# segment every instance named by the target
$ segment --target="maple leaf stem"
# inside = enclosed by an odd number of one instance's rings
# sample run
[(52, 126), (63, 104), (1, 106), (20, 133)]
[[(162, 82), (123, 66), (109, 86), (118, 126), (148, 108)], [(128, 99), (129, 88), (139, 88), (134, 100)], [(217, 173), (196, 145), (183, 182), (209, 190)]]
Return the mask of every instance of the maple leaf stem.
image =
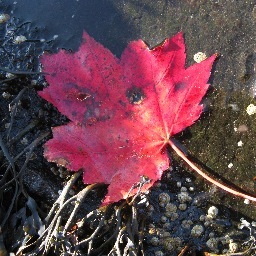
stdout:
[(210, 177), (198, 168), (194, 163), (190, 161), (178, 147), (171, 141), (168, 142), (168, 143), (177, 154), (188, 164), (191, 168), (208, 181), (220, 188), (234, 195), (250, 200), (256, 202), (256, 198), (243, 193), (237, 191), (222, 184)]

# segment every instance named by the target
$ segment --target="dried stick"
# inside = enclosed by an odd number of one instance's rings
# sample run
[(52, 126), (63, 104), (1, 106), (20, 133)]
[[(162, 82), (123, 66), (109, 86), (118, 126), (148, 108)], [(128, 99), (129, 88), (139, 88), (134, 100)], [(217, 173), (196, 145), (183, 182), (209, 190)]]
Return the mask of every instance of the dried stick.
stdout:
[(81, 174), (82, 172), (82, 170), (81, 170), (77, 172), (70, 178), (70, 179), (67, 183), (58, 199), (56, 201), (53, 205), (47, 216), (44, 221), (45, 221), (46, 225), (50, 220), (50, 219), (56, 208), (62, 205), (66, 198), (70, 189), (74, 184)]
[(63, 236), (65, 236), (67, 231), (70, 227), (72, 221), (79, 208), (89, 192), (101, 184), (97, 183), (95, 184), (93, 184), (86, 187), (86, 189), (83, 189), (81, 192), (81, 194), (79, 194), (76, 201), (75, 206), (64, 228), (63, 232)]
[[(29, 145), (18, 154), (13, 160), (14, 163), (18, 160), (20, 156), (21, 156), (29, 150), (26, 156), (26, 159), (20, 171), (16, 174), (16, 178), (20, 178), (21, 175), (25, 169), (27, 164), (30, 159), (34, 149), (47, 135), (48, 137), (49, 132), (46, 132), (41, 135), (36, 139)], [(7, 182), (6, 183), (4, 178), (3, 177), (0, 181), (1, 190), (2, 190), (11, 184), (11, 183), (16, 180), (14, 178)], [(6, 176), (6, 174), (11, 167), (11, 165), (10, 164), (7, 168), (4, 176)], [(5, 183), (4, 184), (4, 185), (1, 184)]]
[(0, 135), (0, 146), (6, 158), (9, 162), (10, 163), (15, 182), (15, 190), (9, 207), (6, 214), (5, 215), (4, 219), (0, 225), (2, 228), (6, 223), (6, 222), (8, 219), (12, 210), (18, 194), (18, 180), (17, 180), (15, 167), (13, 159), (9, 153), (2, 140), (2, 138)]
[(27, 88), (26, 87), (24, 88), (20, 91), (16, 97), (9, 105), (13, 104), (14, 102), (14, 106), (12, 110), (11, 111), (11, 120), (10, 125), (7, 132), (7, 138), (9, 141), (10, 137), (10, 133), (13, 125), (14, 119), (14, 117), (16, 113), (18, 105), (18, 103), (23, 94)]
[[(48, 252), (50, 246), (50, 242), (53, 236), (58, 237), (57, 235), (59, 231), (58, 232), (62, 218), (60, 214), (65, 207), (70, 203), (73, 201), (83, 201), (90, 191), (96, 187), (97, 186), (99, 186), (99, 184), (93, 184), (91, 185), (90, 185), (85, 188), (76, 195), (72, 197), (63, 203), (60, 207), (55, 214), (55, 215), (48, 227), (43, 233), (39, 240), (38, 241), (43, 238), (46, 233), (47, 233), (46, 237), (44, 240), (44, 245), (39, 247), (39, 249), (43, 249), (44, 246), (44, 253)], [(72, 219), (69, 219), (68, 221), (68, 225), (71, 223)], [(75, 211), (77, 211), (77, 208), (75, 208)], [(79, 206), (81, 205), (79, 204), (78, 204)]]
[(108, 244), (117, 236), (119, 229), (120, 231), (121, 223), (121, 210), (122, 210), (125, 205), (126, 207), (126, 202), (123, 202), (118, 208), (116, 212), (116, 218), (117, 222), (115, 230), (113, 233), (101, 246), (94, 250), (94, 253), (98, 253)]

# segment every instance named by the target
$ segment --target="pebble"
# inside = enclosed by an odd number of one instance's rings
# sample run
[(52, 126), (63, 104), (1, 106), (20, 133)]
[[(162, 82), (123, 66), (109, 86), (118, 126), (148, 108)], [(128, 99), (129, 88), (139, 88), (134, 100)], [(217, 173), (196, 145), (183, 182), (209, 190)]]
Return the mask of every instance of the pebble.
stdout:
[(256, 113), (256, 106), (253, 104), (251, 104), (247, 107), (246, 111), (248, 115), (252, 115)]
[(176, 205), (172, 203), (168, 203), (165, 208), (167, 212), (176, 212), (177, 210), (177, 206)]
[(169, 219), (165, 216), (161, 216), (161, 221), (162, 223), (166, 223), (168, 220)]
[(180, 190), (182, 192), (186, 192), (187, 190), (187, 188), (185, 187), (181, 187)]
[(180, 182), (178, 182), (176, 183), (177, 187), (181, 187), (182, 185), (182, 183)]
[(194, 187), (189, 187), (189, 191), (193, 192), (195, 189)]
[(248, 199), (244, 199), (244, 204), (248, 204), (246, 205), (250, 204), (250, 200)]
[(0, 24), (7, 22), (10, 18), (11, 17), (7, 14), (0, 14)]
[(212, 251), (216, 252), (218, 245), (218, 240), (215, 238), (209, 238), (211, 239), (207, 240), (206, 244), (208, 248)]
[(182, 223), (182, 227), (186, 229), (189, 229), (190, 227), (193, 223), (191, 220), (183, 220)]
[(229, 163), (228, 166), (228, 168), (232, 168), (233, 167), (233, 163)]
[(180, 203), (185, 203), (190, 201), (193, 199), (189, 196), (188, 192), (182, 192), (178, 194), (178, 199)]
[(230, 253), (234, 253), (237, 252), (238, 248), (238, 244), (232, 241), (229, 243), (229, 251)]
[(13, 78), (14, 76), (15, 78), (15, 75), (11, 73), (7, 72), (6, 74), (6, 78), (9, 79)]
[(3, 98), (5, 99), (9, 99), (11, 96), (11, 94), (7, 92), (3, 92), (2, 95)]
[(16, 36), (13, 41), (14, 44), (19, 44), (24, 42), (28, 39), (24, 36), (21, 35), (17, 36)]
[(208, 209), (207, 216), (208, 217), (213, 219), (217, 217), (218, 213), (218, 208), (216, 206), (212, 206)]
[(191, 178), (186, 178), (186, 182), (191, 183)]
[(155, 256), (164, 256), (164, 253), (161, 251), (156, 251), (155, 254)]
[(242, 147), (243, 146), (243, 142), (241, 140), (237, 143), (238, 147)]
[(165, 205), (170, 202), (170, 198), (169, 194), (165, 193), (161, 193), (158, 198), (159, 202), (160, 207), (161, 206)]
[(21, 144), (26, 145), (28, 144), (28, 139), (25, 137), (21, 139)]
[(204, 227), (201, 225), (196, 225), (192, 228), (191, 232), (191, 236), (195, 237), (199, 237), (203, 234), (204, 230)]
[(201, 62), (207, 58), (206, 54), (202, 52), (199, 52), (194, 55), (194, 60), (196, 63), (200, 63)]
[(150, 240), (150, 242), (153, 246), (157, 246), (159, 243), (159, 238), (154, 236), (154, 238), (153, 236)]
[(182, 211), (185, 211), (187, 208), (187, 204), (183, 203), (179, 205), (179, 209)]

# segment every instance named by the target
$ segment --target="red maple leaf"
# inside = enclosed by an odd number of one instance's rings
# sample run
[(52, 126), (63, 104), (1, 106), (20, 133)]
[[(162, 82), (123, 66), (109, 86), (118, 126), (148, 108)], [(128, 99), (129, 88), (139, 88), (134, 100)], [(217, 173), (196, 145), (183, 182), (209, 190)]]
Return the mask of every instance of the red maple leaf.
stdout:
[(185, 47), (182, 33), (164, 41), (161, 45), (151, 49), (141, 40), (131, 42), (123, 53), (119, 60), (109, 51), (84, 32), (82, 44), (77, 52), (71, 53), (62, 50), (56, 54), (46, 54), (42, 56), (43, 71), (47, 73), (46, 78), (50, 86), (38, 93), (42, 97), (52, 103), (59, 111), (71, 120), (68, 124), (53, 128), (53, 138), (46, 143), (44, 155), (49, 160), (65, 167), (73, 171), (83, 170), (83, 180), (85, 184), (100, 183), (110, 184), (103, 205), (134, 195), (138, 189), (135, 185), (139, 183), (143, 177), (147, 177), (150, 181), (141, 188), (142, 193), (147, 191), (169, 166), (169, 158), (166, 151), (166, 145), (170, 145), (183, 157), (181, 153), (170, 140), (170, 137), (191, 125), (198, 119), (202, 111), (202, 107), (200, 103), (208, 88), (207, 82), (209, 78), (212, 65), (216, 55), (185, 69)]

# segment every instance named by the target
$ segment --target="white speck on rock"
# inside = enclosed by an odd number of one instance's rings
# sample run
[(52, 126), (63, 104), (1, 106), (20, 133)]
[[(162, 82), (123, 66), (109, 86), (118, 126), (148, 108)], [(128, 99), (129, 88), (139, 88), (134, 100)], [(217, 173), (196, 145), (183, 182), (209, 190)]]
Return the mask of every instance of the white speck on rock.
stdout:
[(192, 228), (191, 232), (191, 236), (195, 237), (199, 237), (203, 234), (204, 230), (204, 227), (201, 225), (196, 225)]
[(249, 203), (250, 205), (250, 200), (248, 199), (244, 199), (244, 204), (248, 205)]
[(218, 213), (218, 208), (214, 206), (211, 206), (208, 210), (207, 218), (208, 217), (209, 217), (213, 219), (217, 217)]
[(229, 163), (228, 166), (228, 168), (232, 168), (233, 167), (233, 163)]
[(4, 23), (10, 19), (10, 16), (7, 14), (0, 14), (0, 24)]
[(9, 79), (15, 77), (15, 75), (11, 73), (7, 72), (6, 74), (6, 78)]
[(13, 41), (14, 44), (19, 44), (24, 42), (28, 39), (24, 36), (20, 35), (21, 36), (16, 36)]
[(200, 63), (201, 62), (207, 58), (206, 54), (202, 52), (199, 52), (194, 55), (194, 60), (196, 63)]
[(252, 104), (251, 104), (247, 107), (246, 111), (248, 115), (252, 115), (256, 113), (256, 106)]
[(237, 143), (238, 147), (242, 147), (243, 143), (241, 140)]
[(3, 98), (5, 99), (9, 99), (11, 96), (11, 94), (7, 92), (3, 92), (2, 95)]

